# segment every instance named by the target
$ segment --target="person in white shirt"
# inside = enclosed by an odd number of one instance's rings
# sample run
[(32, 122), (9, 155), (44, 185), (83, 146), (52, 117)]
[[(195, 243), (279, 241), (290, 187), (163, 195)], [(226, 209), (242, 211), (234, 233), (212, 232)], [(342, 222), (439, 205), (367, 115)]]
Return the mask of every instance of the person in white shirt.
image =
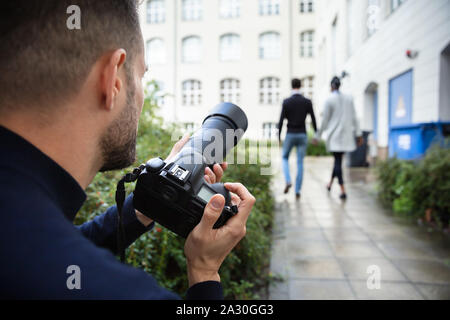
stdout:
[(327, 132), (326, 144), (327, 150), (333, 154), (335, 160), (331, 179), (326, 188), (330, 191), (335, 178), (337, 178), (342, 192), (340, 198), (344, 200), (348, 197), (344, 186), (342, 167), (342, 163), (343, 155), (347, 152), (354, 152), (358, 146), (362, 144), (361, 132), (357, 118), (352, 97), (348, 95), (343, 94), (339, 91), (341, 84), (339, 77), (334, 77), (331, 82), (331, 89), (332, 93), (325, 103), (325, 108), (322, 123), (320, 128), (316, 135), (316, 139), (320, 139), (323, 133)]

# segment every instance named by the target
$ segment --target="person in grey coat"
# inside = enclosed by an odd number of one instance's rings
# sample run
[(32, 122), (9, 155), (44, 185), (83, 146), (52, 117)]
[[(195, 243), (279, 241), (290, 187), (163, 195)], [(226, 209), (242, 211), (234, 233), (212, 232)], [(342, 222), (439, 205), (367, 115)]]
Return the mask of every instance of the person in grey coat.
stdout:
[(334, 165), (332, 175), (330, 182), (327, 186), (328, 191), (330, 191), (335, 178), (337, 178), (342, 192), (340, 198), (344, 200), (348, 197), (344, 186), (342, 167), (342, 163), (343, 155), (347, 152), (352, 152), (356, 150), (357, 146), (362, 144), (361, 130), (357, 119), (352, 96), (342, 94), (339, 90), (341, 85), (340, 78), (334, 77), (331, 83), (331, 87), (332, 95), (326, 100), (322, 124), (315, 138), (320, 139), (323, 133), (327, 132), (326, 146), (328, 151), (332, 153), (334, 157)]

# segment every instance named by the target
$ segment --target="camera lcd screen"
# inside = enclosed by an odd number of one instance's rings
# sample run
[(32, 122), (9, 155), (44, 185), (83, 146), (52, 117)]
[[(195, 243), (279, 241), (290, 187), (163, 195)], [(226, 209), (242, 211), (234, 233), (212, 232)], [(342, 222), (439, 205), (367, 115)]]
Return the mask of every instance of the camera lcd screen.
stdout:
[(215, 193), (205, 186), (203, 186), (200, 190), (198, 194), (198, 197), (205, 201), (205, 202), (209, 202), (213, 195), (214, 197)]

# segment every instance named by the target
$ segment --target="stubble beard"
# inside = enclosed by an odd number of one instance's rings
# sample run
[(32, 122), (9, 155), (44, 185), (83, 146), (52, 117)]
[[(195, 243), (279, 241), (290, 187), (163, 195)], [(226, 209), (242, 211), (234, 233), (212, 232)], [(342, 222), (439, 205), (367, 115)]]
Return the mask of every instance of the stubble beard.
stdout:
[(136, 108), (134, 104), (135, 87), (131, 86), (132, 81), (127, 81), (130, 86), (127, 92), (126, 105), (124, 109), (119, 116), (107, 129), (100, 142), (100, 147), (102, 151), (103, 165), (99, 172), (115, 170), (126, 168), (134, 163), (136, 159), (137, 119), (138, 118)]

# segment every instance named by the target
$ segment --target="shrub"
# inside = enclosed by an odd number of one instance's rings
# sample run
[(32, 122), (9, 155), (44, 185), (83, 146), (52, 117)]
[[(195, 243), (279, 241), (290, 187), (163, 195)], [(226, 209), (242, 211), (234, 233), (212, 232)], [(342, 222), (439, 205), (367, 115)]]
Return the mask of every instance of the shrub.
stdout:
[(378, 186), (378, 192), (379, 198), (383, 204), (391, 208), (397, 214), (414, 218), (422, 218), (425, 216), (426, 220), (435, 222), (441, 227), (448, 227), (450, 216), (450, 149), (446, 147), (441, 147), (435, 144), (427, 153), (423, 159), (417, 162), (404, 161), (394, 158), (380, 163), (377, 168)]
[[(251, 299), (258, 298), (258, 292), (267, 286), (269, 280), (268, 269), (270, 254), (270, 239), (272, 223), (273, 201), (270, 190), (270, 176), (261, 176), (259, 165), (230, 165), (225, 174), (224, 181), (239, 181), (244, 183), (257, 200), (251, 215), (247, 223), (247, 235), (237, 246), (223, 263), (220, 273), (224, 289), (224, 294), (227, 299)], [(154, 230), (143, 235), (127, 249), (127, 264), (144, 270), (156, 278), (160, 285), (183, 296), (187, 289), (188, 284), (184, 251), (184, 240), (161, 226), (156, 225)], [(172, 126), (163, 129), (163, 121), (156, 116), (156, 94), (149, 93), (145, 102), (142, 115), (140, 120), (137, 147), (138, 160), (135, 166), (157, 156), (168, 155), (174, 143), (171, 139), (171, 133), (177, 128)], [(111, 205), (115, 205), (114, 196), (116, 184), (125, 173), (131, 170), (125, 170), (98, 174), (87, 190), (88, 199), (77, 216), (75, 223), (80, 224), (103, 212)], [(133, 185), (128, 185), (128, 193), (132, 191)]]
[(327, 150), (325, 141), (321, 140), (320, 139), (316, 145), (312, 143), (312, 139), (314, 138), (314, 134), (310, 131), (308, 134), (308, 140), (309, 140), (307, 148), (307, 156), (327, 156), (331, 155)]

